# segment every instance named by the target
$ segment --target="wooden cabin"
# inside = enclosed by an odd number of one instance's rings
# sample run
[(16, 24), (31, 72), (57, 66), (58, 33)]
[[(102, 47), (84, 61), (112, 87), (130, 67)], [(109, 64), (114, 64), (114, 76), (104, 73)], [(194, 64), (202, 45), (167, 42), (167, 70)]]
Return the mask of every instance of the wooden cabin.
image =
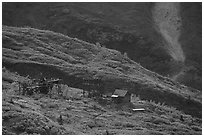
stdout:
[(114, 102), (119, 104), (124, 103), (130, 103), (131, 101), (131, 94), (126, 90), (119, 89), (115, 89), (115, 90), (111, 97)]

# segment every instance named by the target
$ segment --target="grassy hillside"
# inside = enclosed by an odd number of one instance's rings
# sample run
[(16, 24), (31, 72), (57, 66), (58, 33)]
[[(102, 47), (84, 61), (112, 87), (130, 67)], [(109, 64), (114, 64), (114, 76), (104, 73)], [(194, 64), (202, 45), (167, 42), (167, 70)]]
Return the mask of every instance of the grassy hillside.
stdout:
[[(2, 21), (4, 25), (24, 27), (29, 26), (40, 29), (50, 30), (81, 39), (88, 42), (94, 43), (98, 42), (110, 49), (115, 49), (123, 53), (127, 53), (128, 57), (135, 61), (140, 63), (144, 67), (150, 70), (165, 76), (174, 77), (180, 77), (176, 80), (189, 86), (200, 90), (202, 89), (201, 66), (201, 51), (202, 46), (201, 41), (201, 3), (180, 3), (181, 27), (181, 36), (179, 40), (181, 44), (186, 59), (185, 63), (178, 62), (173, 59), (165, 48), (165, 43), (163, 37), (158, 33), (153, 20), (152, 14), (152, 10), (154, 6), (154, 3), (121, 3), (116, 3), (3, 3), (3, 17)], [(182, 70), (182, 75), (178, 75)]]
[[(3, 24), (5, 25), (22, 27), (23, 26), (30, 26), (36, 28), (42, 29), (51, 30), (58, 32), (87, 41), (93, 43), (99, 42), (100, 44), (104, 45), (108, 48), (115, 49), (122, 52), (122, 53), (126, 52), (128, 56), (135, 61), (140, 62), (144, 67), (154, 71), (158, 73), (166, 75), (173, 72), (175, 68), (169, 67), (175, 65), (175, 63), (169, 62), (171, 57), (167, 53), (162, 47), (161, 37), (154, 28), (152, 19), (151, 18), (151, 9), (152, 3), (133, 3), (129, 4), (119, 3), (50, 3), (14, 3), (10, 4), (8, 3), (4, 3), (3, 8)], [(13, 17), (8, 19), (8, 16)]]
[(18, 72), (20, 75), (25, 76), (29, 75), (33, 78), (40, 78), (40, 73), (49, 78), (62, 78), (65, 84), (78, 88), (83, 88), (82, 84), (83, 79), (99, 79), (104, 85), (104, 91), (111, 92), (116, 88), (127, 88), (133, 93), (141, 96), (142, 99), (151, 100), (158, 102), (164, 102), (168, 105), (176, 107), (176, 108), (194, 116), (201, 117), (201, 92), (197, 90), (189, 88), (159, 75), (144, 68), (135, 62), (131, 60), (125, 55), (115, 50), (111, 50), (98, 45), (91, 44), (83, 41), (50, 31), (39, 30), (30, 28), (20, 28), (3, 26), (3, 33), (2, 58), (3, 66), (13, 72)]
[[(2, 134), (5, 135), (68, 135), (123, 135), (165, 135), (169, 134), (174, 135), (197, 135), (202, 134), (202, 119), (193, 117), (182, 112), (173, 107), (170, 107), (162, 103), (156, 103), (153, 101), (142, 100), (137, 96), (132, 97), (132, 103), (134, 104), (134, 108), (145, 108), (145, 111), (135, 112), (131, 111), (131, 107), (126, 105), (123, 106), (98, 100), (93, 98), (88, 98), (87, 96), (83, 96), (81, 89), (69, 87), (67, 92), (66, 89), (61, 96), (52, 91), (52, 96), (37, 94), (30, 96), (18, 95), (18, 84), (13, 81), (29, 81), (26, 77), (21, 76), (17, 73), (11, 72), (5, 68), (3, 68), (2, 97)], [(62, 117), (62, 121), (59, 120), (60, 114)], [(183, 115), (183, 119), (179, 118)]]

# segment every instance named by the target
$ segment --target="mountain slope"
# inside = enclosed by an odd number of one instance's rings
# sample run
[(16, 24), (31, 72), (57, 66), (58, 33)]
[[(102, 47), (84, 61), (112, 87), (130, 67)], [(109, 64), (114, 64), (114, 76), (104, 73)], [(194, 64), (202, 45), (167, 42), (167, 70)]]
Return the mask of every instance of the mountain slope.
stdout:
[[(158, 32), (158, 28), (155, 22), (153, 9), (158, 10), (157, 3), (141, 3), (137, 2), (133, 3), (104, 3), (99, 3), (3, 3), (3, 25), (24, 27), (25, 26), (29, 26), (40, 29), (50, 30), (81, 39), (93, 43), (98, 42), (110, 49), (115, 49), (123, 53), (127, 53), (128, 57), (135, 61), (140, 63), (144, 67), (150, 70), (171, 78), (188, 86), (201, 90), (202, 88), (202, 62), (201, 58), (202, 54), (202, 41), (201, 37), (202, 23), (202, 3), (169, 3), (167, 4), (179, 5), (177, 9), (170, 13), (171, 16), (167, 17), (168, 20), (173, 20), (173, 25), (179, 17), (179, 27), (180, 37), (175, 39), (168, 36), (177, 36), (177, 34), (165, 35), (169, 33), (162, 33)], [(162, 15), (158, 16), (163, 20), (165, 15), (169, 10), (169, 6), (162, 10)], [(175, 41), (177, 49), (168, 39)], [(177, 58), (180, 60), (185, 60), (184, 62), (180, 62)], [(174, 11), (178, 12), (174, 15)], [(177, 27), (173, 27), (173, 29), (177, 29)], [(180, 53), (182, 54), (180, 58)]]
[(20, 28), (3, 26), (3, 33), (2, 58), (3, 66), (13, 72), (18, 72), (20, 75), (25, 76), (29, 75), (33, 78), (40, 78), (40, 73), (49, 78), (62, 78), (65, 84), (73, 87), (80, 88), (84, 87), (82, 84), (84, 79), (101, 80), (104, 85), (104, 91), (111, 92), (116, 88), (125, 88), (130, 90), (130, 92), (141, 96), (142, 99), (150, 100), (154, 100), (157, 102), (164, 102), (168, 105), (173, 106), (180, 110), (197, 117), (201, 117), (201, 92), (176, 83), (169, 79), (161, 76), (146, 69), (131, 60), (126, 56), (117, 51), (104, 48), (98, 44), (96, 45), (92, 44), (54, 32), (34, 29), (30, 28)]
[[(145, 108), (145, 111), (135, 112), (131, 110), (131, 106), (112, 103), (107, 100), (100, 101), (95, 98), (91, 98), (84, 96), (81, 89), (70, 87), (66, 90), (63, 90), (63, 95), (60, 95), (53, 91), (51, 96), (40, 94), (36, 94), (28, 96), (19, 95), (18, 84), (14, 82), (15, 80), (24, 81), (30, 80), (16, 73), (11, 72), (4, 68), (3, 70), (2, 97), (2, 135), (32, 135), (36, 134), (45, 135), (88, 135), (115, 135), (155, 135), (153, 134), (165, 135), (169, 134), (174, 135), (197, 135), (202, 134), (202, 120), (199, 118), (193, 117), (173, 108), (160, 103), (156, 103), (153, 101), (146, 101), (142, 100), (138, 97), (132, 97), (132, 103), (134, 104), (134, 108)], [(62, 121), (58, 120), (61, 115)]]

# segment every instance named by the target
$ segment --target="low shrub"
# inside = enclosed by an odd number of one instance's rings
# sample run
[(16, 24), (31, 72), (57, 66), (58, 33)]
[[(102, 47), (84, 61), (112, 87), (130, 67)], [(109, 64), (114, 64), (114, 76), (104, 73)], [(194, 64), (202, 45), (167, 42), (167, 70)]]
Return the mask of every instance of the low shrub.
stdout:
[(136, 125), (133, 124), (128, 122), (126, 123), (125, 124), (124, 122), (123, 127), (132, 128)]
[(158, 118), (155, 118), (152, 122), (155, 124), (167, 124), (171, 123), (167, 120), (162, 118), (156, 117)]
[(114, 123), (114, 126), (121, 127), (123, 124), (121, 122), (118, 122)]
[(196, 131), (202, 131), (202, 128), (194, 125), (190, 127), (192, 128), (192, 129)]
[(56, 104), (49, 104), (48, 107), (51, 108), (58, 108), (58, 105)]

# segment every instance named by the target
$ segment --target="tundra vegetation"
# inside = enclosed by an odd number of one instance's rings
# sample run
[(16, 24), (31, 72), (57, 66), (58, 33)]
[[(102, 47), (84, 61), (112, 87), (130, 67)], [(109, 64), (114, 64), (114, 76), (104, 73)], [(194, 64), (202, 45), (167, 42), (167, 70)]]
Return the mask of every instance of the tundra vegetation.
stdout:
[[(62, 34), (46, 30), (41, 30), (30, 28), (3, 26), (2, 33), (2, 62), (3, 67), (2, 72), (2, 128), (3, 134), (94, 134), (102, 134), (106, 135), (115, 134), (202, 134), (201, 105), (201, 91), (187, 87), (168, 78), (146, 69), (137, 63), (130, 59), (127, 55), (115, 50), (107, 48), (98, 44), (91, 44), (75, 38), (71, 38)], [(60, 78), (63, 82), (62, 84), (69, 87), (65, 94), (56, 94), (54, 91), (52, 95), (38, 93), (30, 95), (25, 95), (19, 94), (16, 81), (21, 82), (33, 81), (33, 79), (40, 78), (41, 74), (49, 79), (54, 78)], [(120, 105), (113, 103), (103, 96), (114, 91), (117, 87), (119, 89), (126, 88), (132, 94), (137, 95), (132, 99), (132, 103)], [(131, 111), (136, 107), (143, 107), (146, 111)], [(91, 86), (86, 86), (86, 82), (90, 83)], [(102, 83), (103, 86), (96, 84), (91, 83)], [(83, 94), (84, 91), (89, 95)]]

